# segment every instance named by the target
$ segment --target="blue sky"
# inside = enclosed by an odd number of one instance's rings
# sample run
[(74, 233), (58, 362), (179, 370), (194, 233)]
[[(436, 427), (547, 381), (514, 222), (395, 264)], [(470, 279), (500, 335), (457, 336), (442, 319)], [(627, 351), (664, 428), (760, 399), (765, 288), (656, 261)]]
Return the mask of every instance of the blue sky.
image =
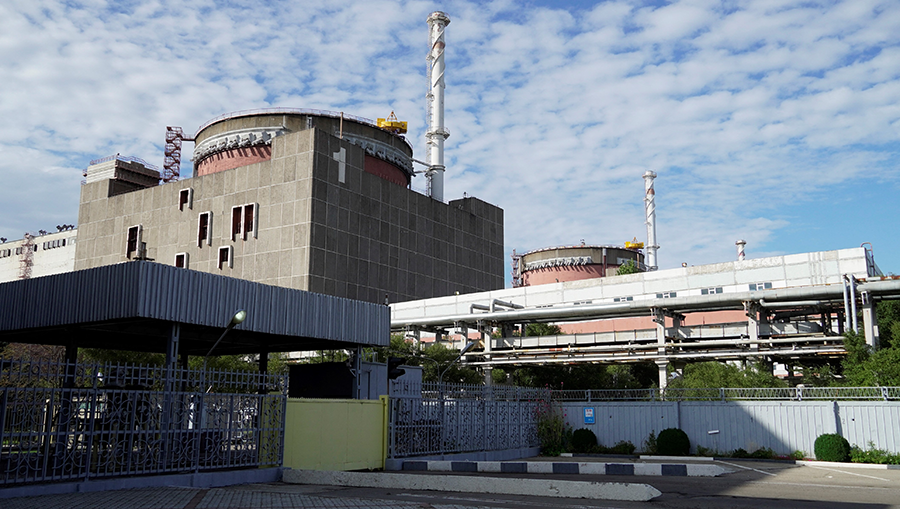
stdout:
[(76, 222), (80, 175), (90, 160), (115, 153), (137, 156), (161, 166), (165, 126), (179, 125), (189, 132), (221, 113), (253, 108), (290, 107), (332, 110), (373, 119), (393, 112), (410, 123), (409, 137), (418, 157), (424, 157), (426, 16), (441, 9), (452, 18), (447, 30), (446, 151), (446, 199), (472, 194), (505, 209), (507, 252), (576, 243), (617, 244), (644, 235), (641, 173), (656, 170), (660, 267), (733, 260), (737, 238), (746, 239), (748, 257), (855, 247), (871, 241), (878, 264), (886, 272), (900, 273), (900, 238), (896, 224), (900, 183), (900, 6), (895, 0), (809, 1), (729, 0), (565, 2), (377, 1), (331, 3), (302, 1), (236, 2), (105, 2), (98, 0), (65, 3), (36, 1), (0, 4), (0, 173), (0, 236), (19, 239), (23, 233)]

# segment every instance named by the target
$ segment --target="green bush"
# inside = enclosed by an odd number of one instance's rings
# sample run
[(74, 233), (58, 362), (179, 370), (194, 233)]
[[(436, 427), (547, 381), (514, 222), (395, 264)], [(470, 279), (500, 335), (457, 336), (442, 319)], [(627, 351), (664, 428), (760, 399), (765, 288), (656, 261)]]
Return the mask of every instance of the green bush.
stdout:
[(729, 455), (733, 458), (750, 458), (750, 455), (747, 451), (742, 448), (739, 448), (735, 450)]
[(575, 430), (572, 436), (572, 448), (574, 453), (587, 453), (592, 451), (597, 445), (597, 439), (595, 434), (590, 430), (582, 427), (581, 429)]
[(651, 431), (647, 438), (644, 442), (644, 453), (646, 454), (653, 455), (658, 454), (658, 448), (657, 439), (655, 431)]
[(814, 453), (817, 459), (821, 461), (842, 462), (849, 462), (851, 449), (849, 442), (839, 434), (822, 434), (814, 441)]
[(760, 448), (750, 454), (750, 457), (756, 459), (772, 459), (776, 456), (773, 450), (769, 448)]
[(895, 465), (900, 464), (900, 454), (893, 454), (885, 450), (875, 448), (874, 443), (870, 441), (868, 445), (868, 449), (864, 450), (859, 447), (854, 445), (850, 450), (851, 462), (858, 463), (891, 464)]
[(629, 441), (620, 441), (610, 449), (612, 453), (617, 454), (629, 455), (633, 454), (636, 448), (634, 444)]
[(690, 442), (686, 433), (678, 428), (669, 428), (661, 431), (657, 438), (657, 446), (659, 455), (674, 456), (684, 456), (689, 454), (690, 448)]

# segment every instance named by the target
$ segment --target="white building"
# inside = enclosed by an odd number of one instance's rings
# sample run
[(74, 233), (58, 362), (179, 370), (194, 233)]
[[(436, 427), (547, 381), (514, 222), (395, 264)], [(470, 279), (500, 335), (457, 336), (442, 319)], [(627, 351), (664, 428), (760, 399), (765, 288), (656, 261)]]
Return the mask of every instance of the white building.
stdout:
[(32, 277), (37, 277), (66, 272), (74, 270), (76, 236), (78, 231), (74, 229), (64, 229), (57, 232), (34, 235), (26, 234), (23, 238), (16, 240), (10, 240), (0, 243), (0, 283), (10, 281)]

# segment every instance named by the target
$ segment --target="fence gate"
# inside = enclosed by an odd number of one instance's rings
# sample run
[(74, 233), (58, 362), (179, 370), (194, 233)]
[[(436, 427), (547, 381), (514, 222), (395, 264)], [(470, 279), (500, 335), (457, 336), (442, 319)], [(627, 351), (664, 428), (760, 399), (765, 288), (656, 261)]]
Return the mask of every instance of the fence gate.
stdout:
[(474, 385), (458, 385), (393, 381), (391, 386), (390, 439), (389, 458), (395, 458), (538, 447), (537, 418), (538, 411), (549, 402), (549, 390), (512, 387), (486, 387)]
[(284, 376), (242, 372), (210, 371), (206, 372), (164, 368), (155, 366), (38, 363), (0, 360), (0, 485), (154, 474), (279, 466), (282, 461), (286, 396)]

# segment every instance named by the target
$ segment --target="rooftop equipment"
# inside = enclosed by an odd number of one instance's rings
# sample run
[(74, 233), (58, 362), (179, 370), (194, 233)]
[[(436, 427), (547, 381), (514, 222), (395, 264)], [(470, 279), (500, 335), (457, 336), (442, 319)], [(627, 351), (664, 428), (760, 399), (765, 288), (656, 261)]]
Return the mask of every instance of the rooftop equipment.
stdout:
[(390, 115), (386, 118), (377, 118), (376, 125), (381, 128), (389, 131), (395, 134), (403, 134), (407, 133), (408, 123), (405, 121), (399, 121), (392, 110)]

